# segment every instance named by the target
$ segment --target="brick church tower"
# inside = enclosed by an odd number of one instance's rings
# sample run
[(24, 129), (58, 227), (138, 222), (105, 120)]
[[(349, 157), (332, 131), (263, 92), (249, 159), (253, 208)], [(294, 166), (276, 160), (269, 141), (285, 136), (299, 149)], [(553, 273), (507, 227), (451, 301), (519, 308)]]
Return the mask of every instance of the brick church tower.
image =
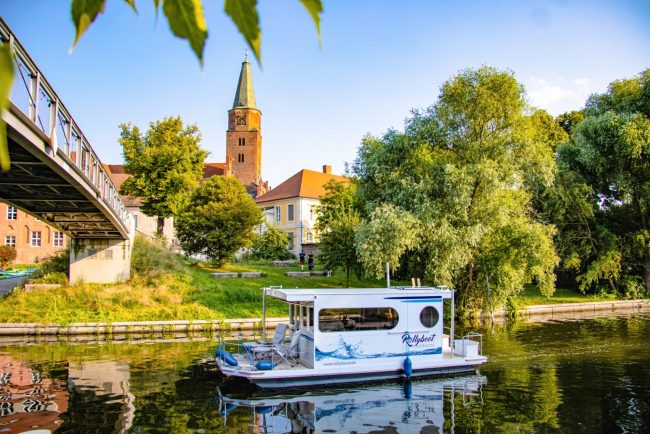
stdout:
[(226, 133), (226, 154), (225, 175), (230, 176), (235, 176), (242, 182), (252, 196), (257, 196), (265, 193), (268, 189), (268, 183), (263, 181), (261, 175), (262, 153), (261, 118), (261, 111), (256, 107), (250, 63), (248, 63), (248, 55), (242, 65), (233, 106), (228, 112), (228, 129)]

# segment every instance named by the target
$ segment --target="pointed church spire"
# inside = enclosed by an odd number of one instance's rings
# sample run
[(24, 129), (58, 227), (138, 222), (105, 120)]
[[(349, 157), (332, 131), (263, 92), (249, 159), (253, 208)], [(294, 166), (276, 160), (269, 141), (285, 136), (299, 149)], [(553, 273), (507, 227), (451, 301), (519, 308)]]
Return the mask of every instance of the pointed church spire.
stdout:
[(233, 104), (233, 108), (256, 108), (252, 77), (250, 66), (248, 59), (248, 54), (246, 51), (246, 57), (242, 65), (236, 92)]

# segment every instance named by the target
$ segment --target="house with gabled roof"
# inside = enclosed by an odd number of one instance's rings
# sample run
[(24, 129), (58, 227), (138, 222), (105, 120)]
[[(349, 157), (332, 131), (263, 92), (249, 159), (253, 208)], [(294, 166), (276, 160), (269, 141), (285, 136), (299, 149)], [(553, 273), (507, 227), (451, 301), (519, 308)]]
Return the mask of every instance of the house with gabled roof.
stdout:
[(305, 169), (298, 172), (271, 190), (255, 199), (257, 205), (263, 209), (266, 219), (267, 225), (275, 225), (284, 231), (289, 238), (289, 250), (297, 256), (302, 250), (306, 254), (317, 253), (318, 235), (315, 230), (315, 225), (318, 215), (318, 209), (320, 205), (320, 199), (326, 194), (325, 185), (332, 180), (343, 182), (348, 182), (348, 177), (331, 174), (331, 166), (324, 164), (322, 172)]

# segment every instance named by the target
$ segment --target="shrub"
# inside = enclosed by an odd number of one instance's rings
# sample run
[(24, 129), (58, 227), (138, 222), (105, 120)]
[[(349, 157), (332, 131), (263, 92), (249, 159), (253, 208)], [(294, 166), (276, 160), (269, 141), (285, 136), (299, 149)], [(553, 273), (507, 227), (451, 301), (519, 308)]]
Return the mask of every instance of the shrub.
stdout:
[(288, 247), (289, 239), (284, 231), (275, 226), (270, 226), (265, 233), (255, 239), (253, 243), (251, 256), (256, 259), (281, 260), (294, 258), (294, 255), (288, 251)]
[[(66, 280), (65, 284), (67, 285), (67, 277), (69, 274), (69, 260), (70, 262), (69, 250), (66, 250), (59, 252), (44, 259), (39, 269), (32, 274), (32, 278), (36, 279), (40, 279), (49, 274), (60, 274), (66, 276)], [(41, 283), (50, 283), (48, 282), (38, 282)], [(56, 284), (61, 282), (52, 282)]]
[(0, 245), (0, 265), (4, 270), (8, 264), (14, 261), (16, 257), (16, 251), (14, 247), (7, 245)]
[(131, 262), (131, 270), (133, 275), (140, 275), (147, 278), (156, 276), (168, 272), (183, 272), (183, 267), (182, 258), (178, 255), (169, 252), (152, 242), (141, 236), (136, 236), (133, 247)]
[(68, 277), (65, 273), (59, 272), (52, 272), (43, 275), (41, 278), (34, 279), (34, 283), (49, 284), (59, 284), (64, 286), (68, 286)]

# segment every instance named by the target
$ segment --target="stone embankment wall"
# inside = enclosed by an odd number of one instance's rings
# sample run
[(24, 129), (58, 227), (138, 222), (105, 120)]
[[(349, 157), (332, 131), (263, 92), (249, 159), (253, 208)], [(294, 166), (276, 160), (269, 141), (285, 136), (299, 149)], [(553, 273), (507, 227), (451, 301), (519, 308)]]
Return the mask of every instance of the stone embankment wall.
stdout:
[[(36, 324), (8, 323), (0, 324), (0, 336), (33, 335), (77, 335), (147, 333), (175, 333), (208, 332), (218, 331), (227, 332), (253, 330), (262, 330), (261, 319), (257, 318), (247, 319), (233, 319), (217, 321), (196, 320), (190, 321), (155, 321), (133, 322), (93, 323), (78, 323), (66, 325), (48, 324)], [(650, 309), (650, 300), (618, 300), (614, 301), (529, 306), (520, 310), (520, 317), (525, 318), (546, 317), (551, 318), (555, 315), (565, 318), (569, 315), (574, 314), (580, 316), (591, 313), (605, 313), (614, 311), (624, 313)], [(267, 318), (267, 328), (274, 328), (278, 323), (287, 322), (289, 318)], [(492, 316), (496, 318), (508, 316), (505, 310), (499, 310), (494, 312)], [(484, 314), (484, 318), (490, 317)]]

